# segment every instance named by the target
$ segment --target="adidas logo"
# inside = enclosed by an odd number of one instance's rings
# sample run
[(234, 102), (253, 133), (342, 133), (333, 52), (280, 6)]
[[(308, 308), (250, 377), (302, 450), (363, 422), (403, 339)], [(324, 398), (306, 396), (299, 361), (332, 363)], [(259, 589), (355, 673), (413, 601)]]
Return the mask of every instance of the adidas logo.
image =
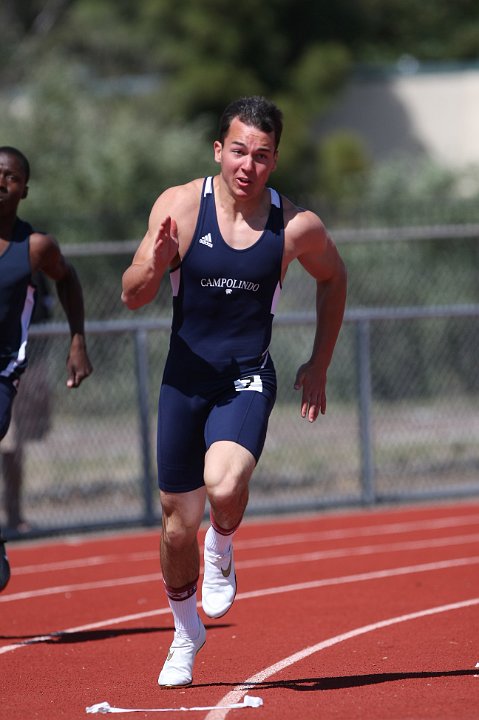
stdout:
[(204, 236), (203, 236), (199, 239), (199, 243), (207, 246), (211, 248), (213, 247), (212, 239), (211, 237), (211, 233), (209, 233)]

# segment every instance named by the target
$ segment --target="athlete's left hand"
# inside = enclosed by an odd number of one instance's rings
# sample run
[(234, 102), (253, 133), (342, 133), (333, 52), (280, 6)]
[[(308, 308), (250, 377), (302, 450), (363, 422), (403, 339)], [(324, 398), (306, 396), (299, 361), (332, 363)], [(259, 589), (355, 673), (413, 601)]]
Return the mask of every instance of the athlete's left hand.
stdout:
[(301, 416), (308, 419), (309, 422), (314, 422), (320, 414), (326, 414), (326, 373), (317, 369), (310, 361), (300, 366), (297, 372), (294, 387), (297, 391), (302, 388)]
[(79, 386), (83, 380), (87, 378), (92, 373), (93, 369), (89, 359), (83, 337), (78, 336), (74, 336), (70, 347), (70, 351), (67, 360), (67, 388), (75, 388)]

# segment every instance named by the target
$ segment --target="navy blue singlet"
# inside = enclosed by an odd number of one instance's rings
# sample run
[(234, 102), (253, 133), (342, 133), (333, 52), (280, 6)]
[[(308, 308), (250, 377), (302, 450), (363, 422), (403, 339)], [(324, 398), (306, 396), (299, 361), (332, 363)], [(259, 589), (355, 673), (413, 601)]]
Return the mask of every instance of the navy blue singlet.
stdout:
[(271, 208), (264, 231), (254, 244), (243, 250), (234, 249), (224, 241), (218, 226), (212, 177), (204, 181), (197, 225), (191, 243), (179, 267), (170, 273), (173, 295), (173, 316), (169, 352), (164, 371), (159, 403), (157, 459), (159, 487), (167, 492), (187, 492), (203, 485), (204, 456), (211, 443), (222, 440), (233, 441), (247, 448), (258, 461), (264, 445), (269, 416), (276, 398), (276, 374), (268, 350), (270, 344), (274, 314), (281, 290), (281, 271), (284, 243), (284, 225), (281, 198), (275, 190), (270, 190)]
[(281, 269), (284, 243), (283, 214), (279, 193), (271, 189), (271, 210), (265, 229), (260, 238), (247, 249), (237, 250), (228, 245), (221, 236), (217, 220), (212, 178), (208, 177), (204, 183), (197, 225), (191, 244), (179, 267), (170, 274), (173, 291), (173, 319), (171, 341), (171, 350), (181, 352), (184, 348), (218, 369), (223, 369), (233, 361), (247, 365), (264, 356), (269, 347), (274, 313), (281, 289)]
[(18, 378), (25, 369), (27, 364), (26, 348), (28, 337), (28, 331), (34, 306), (35, 296), (35, 289), (32, 283), (29, 253), (29, 237), (33, 230), (29, 224), (17, 219), (14, 229), (13, 237), (7, 248), (0, 257), (0, 377), (12, 379)]

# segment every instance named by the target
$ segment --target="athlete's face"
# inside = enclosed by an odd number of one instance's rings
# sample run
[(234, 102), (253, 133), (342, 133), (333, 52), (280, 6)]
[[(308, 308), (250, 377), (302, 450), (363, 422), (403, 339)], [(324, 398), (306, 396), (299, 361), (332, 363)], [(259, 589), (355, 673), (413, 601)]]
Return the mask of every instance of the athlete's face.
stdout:
[(214, 142), (215, 161), (221, 165), (221, 172), (224, 179), (231, 192), (236, 196), (250, 197), (262, 192), (272, 171), (275, 169), (277, 160), (274, 133), (267, 133), (244, 123), (234, 117), (223, 143), (218, 141)]
[(0, 214), (4, 216), (12, 213), (15, 214), (20, 200), (26, 197), (28, 191), (24, 167), (19, 159), (15, 156), (4, 152), (0, 152)]

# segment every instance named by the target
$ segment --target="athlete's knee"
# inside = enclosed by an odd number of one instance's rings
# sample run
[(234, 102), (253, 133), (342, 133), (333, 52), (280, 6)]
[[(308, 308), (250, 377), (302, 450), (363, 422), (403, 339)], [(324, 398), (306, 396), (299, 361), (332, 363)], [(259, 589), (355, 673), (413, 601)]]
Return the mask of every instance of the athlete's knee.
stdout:
[(181, 551), (190, 547), (196, 542), (197, 534), (199, 526), (194, 526), (183, 522), (181, 518), (170, 518), (167, 519), (163, 518), (162, 525), (161, 542), (171, 550), (177, 552)]
[(241, 474), (228, 472), (225, 472), (209, 478), (205, 483), (207, 488), (208, 497), (214, 516), (218, 514), (237, 517), (238, 513), (242, 513), (248, 502), (250, 473), (243, 473)]
[(198, 532), (204, 512), (204, 499), (202, 503), (198, 493), (191, 493), (179, 495), (178, 496), (161, 493), (162, 513), (162, 543), (166, 544), (169, 548), (175, 551), (181, 551), (195, 544)]
[(235, 476), (229, 476), (227, 475), (215, 482), (207, 483), (208, 493), (208, 498), (212, 506), (220, 508), (224, 508), (230, 505), (235, 505), (239, 504), (243, 496), (247, 496), (248, 490), (248, 480)]

